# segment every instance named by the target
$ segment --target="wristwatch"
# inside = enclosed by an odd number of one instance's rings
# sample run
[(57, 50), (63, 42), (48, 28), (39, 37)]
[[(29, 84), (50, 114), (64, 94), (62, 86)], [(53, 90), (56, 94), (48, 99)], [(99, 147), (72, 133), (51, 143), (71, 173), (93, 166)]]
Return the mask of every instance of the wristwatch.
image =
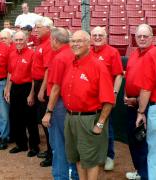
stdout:
[(53, 112), (51, 109), (50, 111), (47, 107), (46, 112), (47, 113), (48, 113), (52, 114)]
[(105, 124), (101, 123), (97, 122), (96, 125), (98, 128), (103, 129), (104, 125)]

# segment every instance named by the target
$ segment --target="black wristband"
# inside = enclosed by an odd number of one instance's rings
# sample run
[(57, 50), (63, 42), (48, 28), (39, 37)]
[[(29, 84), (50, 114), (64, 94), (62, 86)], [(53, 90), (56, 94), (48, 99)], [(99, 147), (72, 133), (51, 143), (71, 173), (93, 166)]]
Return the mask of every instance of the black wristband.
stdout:
[(139, 108), (137, 111), (138, 114), (144, 114), (144, 112), (140, 112)]
[(47, 113), (48, 113), (52, 114), (53, 112), (51, 109), (50, 111), (47, 107), (46, 112)]

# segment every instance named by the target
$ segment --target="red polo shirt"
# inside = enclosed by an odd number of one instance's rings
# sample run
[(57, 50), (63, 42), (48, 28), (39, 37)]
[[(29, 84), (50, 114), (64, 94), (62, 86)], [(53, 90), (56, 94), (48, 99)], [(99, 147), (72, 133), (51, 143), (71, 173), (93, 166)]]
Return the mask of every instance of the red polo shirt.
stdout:
[(64, 79), (65, 74), (67, 70), (71, 64), (73, 60), (74, 56), (74, 55), (70, 47), (68, 46), (70, 45), (64, 45), (64, 46), (60, 48), (57, 52), (57, 54), (54, 58), (51, 64), (50, 66), (49, 64), (48, 73), (48, 78), (47, 91), (47, 95), (50, 96), (51, 89), (54, 83), (55, 84), (56, 84), (60, 86), (61, 88), (63, 77)]
[(52, 50), (50, 40), (50, 34), (48, 34), (44, 36), (40, 39), (40, 44), (41, 45), (37, 46), (34, 57), (32, 68), (32, 78), (35, 80), (43, 80), (46, 68), (47, 68), (49, 63), (52, 58), (53, 51)]
[(11, 52), (9, 56), (9, 71), (11, 74), (11, 81), (16, 84), (21, 84), (29, 82), (32, 82), (31, 70), (33, 59), (34, 51), (28, 48), (28, 47), (24, 47), (20, 52), (16, 49)]
[(7, 76), (8, 70), (7, 72), (8, 66), (8, 59), (9, 49), (7, 45), (1, 42), (0, 43), (0, 79), (6, 78)]
[(141, 69), (139, 78), (136, 78), (135, 83), (136, 85), (142, 89), (146, 90), (151, 91), (150, 101), (152, 102), (156, 102), (156, 47), (152, 45), (143, 52), (143, 56), (142, 65), (140, 69)]
[(97, 51), (95, 51), (94, 46), (91, 48), (92, 52), (94, 55), (94, 56), (98, 58), (98, 60), (99, 60), (105, 63), (112, 77), (113, 80), (115, 76), (123, 73), (123, 69), (120, 55), (117, 49), (113, 47), (108, 45), (105, 45), (103, 46)]
[(139, 76), (141, 69), (142, 63), (143, 57), (144, 59), (145, 52), (142, 52), (142, 54), (139, 48), (137, 49), (133, 52), (129, 58), (127, 65), (126, 72), (126, 78), (125, 91), (127, 96), (130, 97), (138, 97), (140, 92), (140, 88), (135, 84), (135, 81), (138, 77), (139, 79), (140, 74)]
[(74, 60), (64, 78), (62, 85), (62, 95), (64, 102), (65, 105), (68, 110), (81, 112), (85, 112), (94, 111), (98, 109), (101, 109), (103, 105), (102, 104), (106, 102), (114, 104), (114, 98), (113, 87), (109, 72), (104, 64), (100, 62), (94, 57), (93, 57), (91, 53), (88, 54), (88, 55), (80, 59)]

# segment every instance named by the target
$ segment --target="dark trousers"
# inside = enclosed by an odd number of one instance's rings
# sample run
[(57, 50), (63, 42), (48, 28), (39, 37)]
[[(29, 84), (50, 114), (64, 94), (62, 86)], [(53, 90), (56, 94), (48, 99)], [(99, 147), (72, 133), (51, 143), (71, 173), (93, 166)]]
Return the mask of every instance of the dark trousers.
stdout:
[(38, 96), (37, 98), (42, 82), (42, 80), (37, 80), (39, 81), (34, 81), (34, 85), (35, 97), (35, 104), (36, 114), (36, 118), (39, 124), (40, 123), (42, 125), (46, 138), (47, 145), (48, 157), (51, 157), (51, 148), (49, 142), (49, 137), (48, 130), (47, 128), (43, 126), (41, 121), (43, 117), (45, 114), (45, 113), (47, 106), (48, 102), (48, 98), (45, 93), (45, 100), (47, 101), (43, 102), (41, 102), (38, 100)]
[[(28, 147), (27, 142), (29, 142), (29, 147), (30, 149), (34, 149), (38, 148), (38, 144), (40, 143), (38, 128), (38, 125), (35, 116), (35, 107), (33, 106), (31, 107), (27, 105), (27, 98), (30, 92), (31, 88), (31, 83), (27, 83), (19, 85), (15, 84), (12, 84), (10, 95), (10, 105), (11, 123), (13, 124), (15, 136), (15, 141), (17, 145), (18, 146), (22, 148), (26, 148)], [(27, 134), (26, 130), (28, 130), (28, 133), (29, 137), (27, 137)]]
[(141, 142), (137, 142), (135, 139), (134, 134), (134, 130), (136, 126), (135, 123), (136, 123), (137, 113), (137, 106), (136, 108), (132, 107), (127, 107), (127, 111), (128, 127), (128, 140), (130, 152), (135, 169), (136, 169), (141, 177), (141, 180), (148, 180), (147, 162), (147, 158), (148, 148), (147, 143), (145, 138), (145, 140)]

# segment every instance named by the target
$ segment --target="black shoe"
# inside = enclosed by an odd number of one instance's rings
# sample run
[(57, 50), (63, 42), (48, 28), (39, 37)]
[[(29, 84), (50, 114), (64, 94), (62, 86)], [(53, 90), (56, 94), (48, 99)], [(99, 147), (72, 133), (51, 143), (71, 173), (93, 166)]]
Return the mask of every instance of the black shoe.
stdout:
[(37, 155), (38, 158), (46, 158), (48, 154), (48, 152), (46, 151), (42, 152), (39, 152)]
[(44, 161), (40, 162), (40, 166), (43, 167), (48, 167), (52, 165), (52, 159), (50, 158), (46, 158)]
[(2, 141), (0, 144), (0, 150), (4, 150), (7, 149), (8, 146), (7, 143)]
[(29, 157), (33, 157), (37, 155), (39, 151), (39, 149), (32, 149), (28, 152), (27, 156)]
[(17, 146), (13, 148), (8, 152), (11, 153), (18, 153), (23, 151), (27, 151), (29, 149), (27, 148), (21, 148)]

